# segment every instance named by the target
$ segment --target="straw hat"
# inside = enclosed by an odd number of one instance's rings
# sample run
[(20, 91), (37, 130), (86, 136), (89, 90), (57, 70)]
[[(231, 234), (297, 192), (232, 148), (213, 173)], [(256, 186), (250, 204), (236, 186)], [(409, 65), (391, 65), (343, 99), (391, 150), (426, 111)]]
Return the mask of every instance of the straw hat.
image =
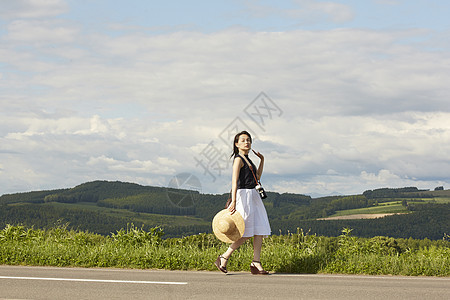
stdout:
[(244, 220), (239, 212), (237, 211), (232, 214), (228, 209), (223, 209), (214, 216), (212, 223), (213, 231), (217, 238), (222, 241), (228, 243), (232, 243), (238, 240), (242, 237), (245, 230), (245, 225)]

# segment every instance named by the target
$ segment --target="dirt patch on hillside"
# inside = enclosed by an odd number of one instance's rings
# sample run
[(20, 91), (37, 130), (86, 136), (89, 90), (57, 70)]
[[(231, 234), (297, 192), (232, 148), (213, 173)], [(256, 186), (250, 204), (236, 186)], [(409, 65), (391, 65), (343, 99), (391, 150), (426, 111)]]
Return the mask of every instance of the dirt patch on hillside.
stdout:
[(399, 213), (381, 213), (379, 214), (357, 214), (351, 215), (339, 216), (324, 218), (316, 219), (319, 220), (339, 220), (358, 219), (370, 219), (381, 218), (386, 216), (395, 215)]

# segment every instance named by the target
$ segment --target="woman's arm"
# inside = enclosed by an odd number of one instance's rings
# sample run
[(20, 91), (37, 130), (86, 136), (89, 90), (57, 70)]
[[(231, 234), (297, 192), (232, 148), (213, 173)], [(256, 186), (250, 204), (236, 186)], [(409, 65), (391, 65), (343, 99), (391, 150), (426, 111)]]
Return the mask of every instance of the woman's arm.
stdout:
[(264, 156), (259, 152), (255, 152), (257, 151), (252, 150), (256, 156), (258, 156), (260, 159), (260, 163), (256, 173), (257, 180), (258, 179), (259, 181), (262, 175), (264, 164)]
[(236, 210), (236, 200), (237, 186), (237, 182), (239, 177), (240, 169), (242, 168), (243, 164), (242, 160), (240, 157), (236, 157), (238, 158), (235, 158), (233, 163), (232, 180), (232, 186), (231, 195), (232, 199), (231, 203), (228, 208), (231, 213), (234, 213)]

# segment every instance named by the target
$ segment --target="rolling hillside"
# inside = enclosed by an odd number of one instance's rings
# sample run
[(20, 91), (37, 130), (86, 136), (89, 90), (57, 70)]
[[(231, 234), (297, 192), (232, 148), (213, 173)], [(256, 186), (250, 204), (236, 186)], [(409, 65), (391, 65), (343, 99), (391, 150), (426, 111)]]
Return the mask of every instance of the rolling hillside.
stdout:
[[(69, 227), (107, 235), (131, 224), (148, 228), (159, 226), (164, 228), (165, 238), (196, 234), (202, 232), (211, 232), (211, 220), (216, 213), (223, 208), (228, 194), (211, 195), (199, 193), (195, 191), (137, 185), (133, 183), (101, 181), (95, 181), (82, 184), (72, 188), (3, 195), (0, 199), (0, 227), (10, 224), (21, 224), (31, 227), (45, 228), (57, 224), (67, 224)], [(313, 199), (309, 196), (297, 194), (268, 192), (269, 197), (264, 200), (274, 234), (293, 232), (300, 228), (315, 234), (330, 236), (339, 235), (343, 227), (352, 227), (355, 235), (367, 237), (377, 235), (438, 239), (450, 231), (449, 214), (450, 204), (450, 191), (421, 191), (415, 188), (401, 188), (399, 189), (383, 189), (367, 191), (360, 195), (325, 197)], [(376, 213), (380, 214), (403, 213), (379, 219), (361, 220), (331, 220), (327, 218)], [(400, 226), (408, 229), (399, 231)]]

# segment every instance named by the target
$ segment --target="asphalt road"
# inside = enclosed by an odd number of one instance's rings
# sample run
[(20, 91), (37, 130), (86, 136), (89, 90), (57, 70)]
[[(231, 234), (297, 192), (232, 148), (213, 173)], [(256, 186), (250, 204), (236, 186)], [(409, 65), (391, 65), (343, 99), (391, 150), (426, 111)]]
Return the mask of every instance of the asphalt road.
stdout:
[(97, 269), (9, 266), (0, 266), (0, 299), (140, 299), (298, 299), (401, 299), (450, 299), (450, 278), (428, 277), (327, 275), (314, 275), (274, 274), (267, 276), (256, 276), (249, 273), (230, 273), (226, 275), (219, 272), (195, 271), (136, 270), (124, 269)]

